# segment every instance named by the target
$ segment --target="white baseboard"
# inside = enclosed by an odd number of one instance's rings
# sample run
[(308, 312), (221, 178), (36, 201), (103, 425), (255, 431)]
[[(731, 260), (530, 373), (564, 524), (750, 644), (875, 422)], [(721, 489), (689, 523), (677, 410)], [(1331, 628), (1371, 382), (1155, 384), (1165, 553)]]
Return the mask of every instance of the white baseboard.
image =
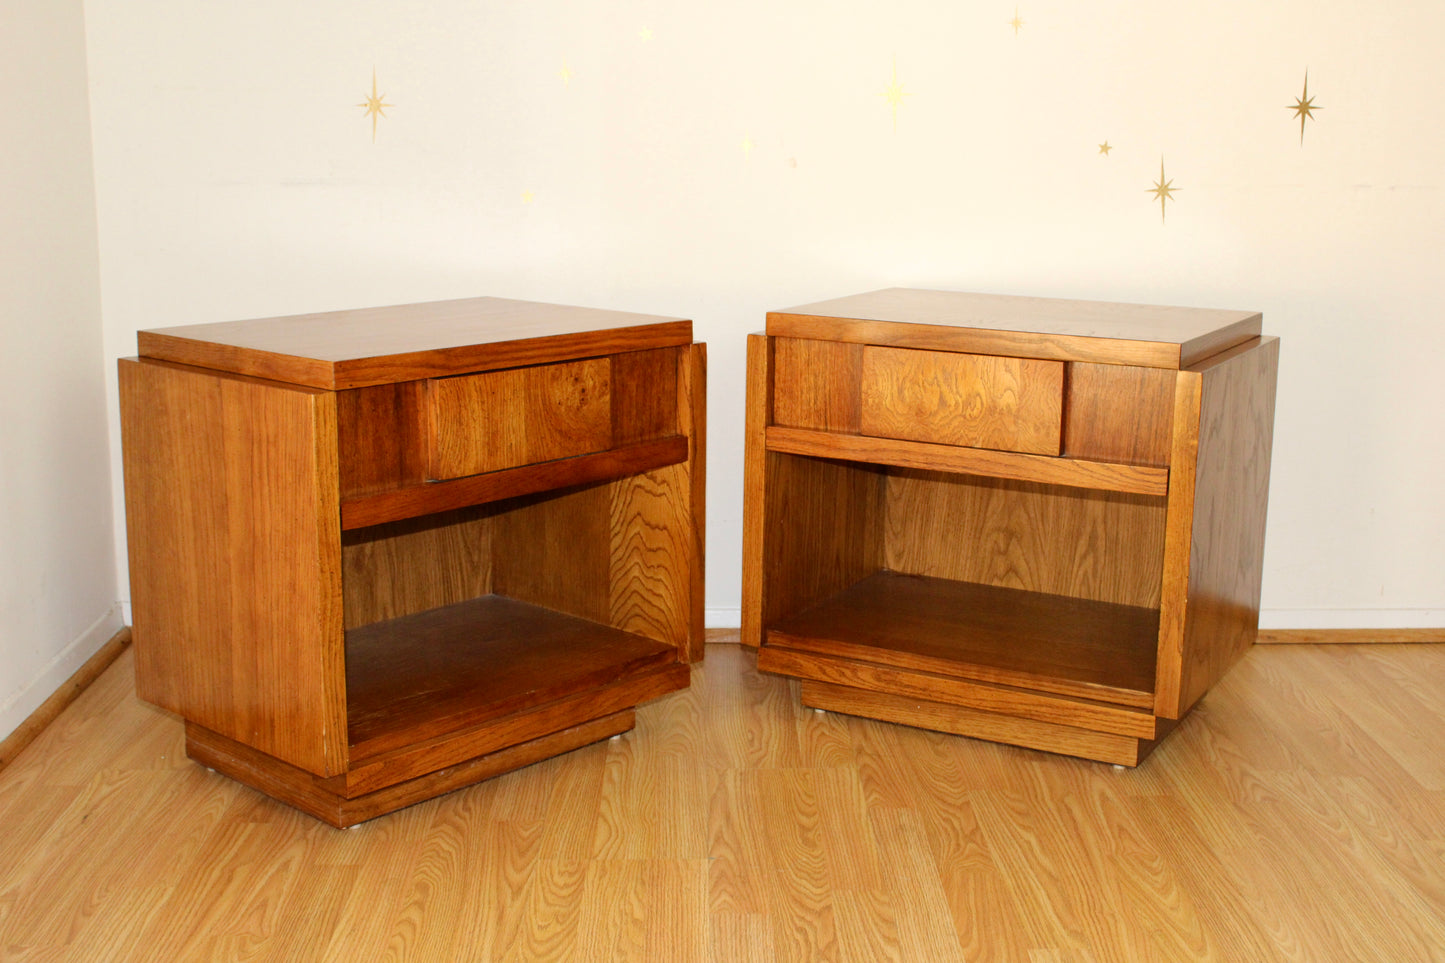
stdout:
[(124, 626), (120, 603), (115, 604), (60, 652), (32, 679), (0, 705), (0, 740), (10, 735)]
[[(1445, 609), (1266, 609), (1261, 611), (1260, 629), (1429, 629), (1445, 627)], [(740, 607), (707, 607), (705, 611), (705, 625), (709, 628), (740, 628)]]
[(741, 627), (741, 612), (740, 607), (706, 607), (704, 614), (704, 624), (706, 628), (736, 629)]
[(1262, 609), (1260, 617), (1260, 629), (1313, 629), (1317, 630), (1344, 629), (1388, 630), (1395, 629), (1431, 629), (1445, 627), (1445, 609), (1423, 609)]

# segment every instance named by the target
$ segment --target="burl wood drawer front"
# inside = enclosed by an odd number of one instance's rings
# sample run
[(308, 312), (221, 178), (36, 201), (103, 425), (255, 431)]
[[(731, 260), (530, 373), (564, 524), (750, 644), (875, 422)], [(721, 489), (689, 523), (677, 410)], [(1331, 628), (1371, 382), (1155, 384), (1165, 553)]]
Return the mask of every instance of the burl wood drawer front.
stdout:
[(1061, 453), (1064, 366), (1062, 362), (920, 350), (865, 346), (862, 355), (860, 431), (864, 435), (1056, 456)]
[(432, 380), (427, 383), (426, 401), (429, 429), (427, 476), (438, 481), (606, 450), (613, 445), (611, 365), (609, 357), (579, 361), (504, 370)]

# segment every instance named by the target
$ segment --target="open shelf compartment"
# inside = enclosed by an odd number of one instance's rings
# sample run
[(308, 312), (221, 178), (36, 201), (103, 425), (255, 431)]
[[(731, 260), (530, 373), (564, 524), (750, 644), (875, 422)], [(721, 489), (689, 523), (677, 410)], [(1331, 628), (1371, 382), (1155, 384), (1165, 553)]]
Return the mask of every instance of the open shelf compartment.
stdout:
[(878, 571), (809, 609), (775, 622), (767, 630), (765, 644), (983, 682), (1020, 687), (1139, 708), (1152, 707), (1159, 610), (937, 578)]

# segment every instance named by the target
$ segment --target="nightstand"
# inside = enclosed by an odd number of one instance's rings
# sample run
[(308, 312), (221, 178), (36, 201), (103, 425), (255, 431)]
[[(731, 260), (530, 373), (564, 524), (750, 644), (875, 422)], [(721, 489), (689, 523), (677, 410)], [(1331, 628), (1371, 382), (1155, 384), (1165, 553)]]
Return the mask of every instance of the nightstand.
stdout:
[(749, 339), (744, 513), (743, 642), (759, 647), (758, 667), (801, 680), (801, 700), (808, 706), (1120, 764), (1135, 766), (1253, 642), (1257, 629), (1278, 348), (1255, 313), (893, 289), (769, 313), (766, 332)]
[(120, 361), (124, 462), (138, 695), (182, 717), (190, 757), (337, 826), (348, 825), (631, 729), (637, 704), (688, 685), (690, 660), (702, 657), (705, 345), (693, 343), (691, 321), (487, 298), (141, 331), (138, 358)]

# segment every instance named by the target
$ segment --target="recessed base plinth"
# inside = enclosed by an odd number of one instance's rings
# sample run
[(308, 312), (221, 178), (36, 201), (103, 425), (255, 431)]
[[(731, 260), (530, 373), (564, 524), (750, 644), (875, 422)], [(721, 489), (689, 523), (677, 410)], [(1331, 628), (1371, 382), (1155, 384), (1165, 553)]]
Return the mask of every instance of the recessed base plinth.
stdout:
[(351, 826), (630, 730), (634, 727), (635, 712), (628, 709), (352, 798), (334, 792), (323, 779), (229, 739), (191, 724), (186, 725), (186, 751), (189, 758), (340, 829)]

